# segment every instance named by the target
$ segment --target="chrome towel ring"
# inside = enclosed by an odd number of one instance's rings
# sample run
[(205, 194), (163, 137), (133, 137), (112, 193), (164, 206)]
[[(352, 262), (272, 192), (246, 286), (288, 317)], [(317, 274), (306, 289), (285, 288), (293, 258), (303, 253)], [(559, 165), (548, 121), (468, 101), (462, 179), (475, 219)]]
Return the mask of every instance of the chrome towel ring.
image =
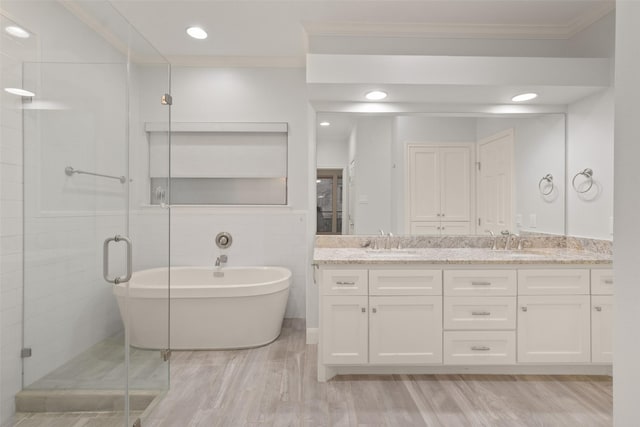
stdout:
[[(547, 175), (543, 176), (539, 182), (539, 189), (542, 195), (546, 196), (551, 194), (553, 192), (554, 188), (553, 178), (552, 174), (545, 174)], [(547, 182), (545, 183), (543, 187), (543, 182)], [(547, 191), (544, 190), (547, 189)]]
[[(575, 174), (572, 180), (572, 185), (575, 191), (579, 193), (585, 193), (589, 191), (593, 186), (593, 169), (587, 168)], [(588, 187), (582, 191), (577, 188), (576, 183), (576, 179), (578, 176), (582, 176), (586, 178), (586, 180), (583, 184), (588, 183)]]

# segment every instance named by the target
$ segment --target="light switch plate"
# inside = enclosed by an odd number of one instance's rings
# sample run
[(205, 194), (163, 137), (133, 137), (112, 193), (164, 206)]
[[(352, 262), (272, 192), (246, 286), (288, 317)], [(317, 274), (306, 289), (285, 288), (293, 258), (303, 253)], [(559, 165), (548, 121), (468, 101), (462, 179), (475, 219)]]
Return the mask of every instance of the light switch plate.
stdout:
[(530, 214), (529, 217), (529, 227), (534, 228), (538, 227), (537, 226), (537, 218), (536, 214)]

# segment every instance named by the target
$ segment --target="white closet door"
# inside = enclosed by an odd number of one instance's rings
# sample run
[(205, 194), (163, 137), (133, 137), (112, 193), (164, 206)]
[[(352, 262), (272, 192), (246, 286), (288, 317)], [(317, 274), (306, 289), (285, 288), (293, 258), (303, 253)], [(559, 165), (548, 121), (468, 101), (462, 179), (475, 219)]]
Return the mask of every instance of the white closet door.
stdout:
[(410, 221), (440, 221), (440, 170), (438, 149), (435, 147), (409, 147), (409, 209)]

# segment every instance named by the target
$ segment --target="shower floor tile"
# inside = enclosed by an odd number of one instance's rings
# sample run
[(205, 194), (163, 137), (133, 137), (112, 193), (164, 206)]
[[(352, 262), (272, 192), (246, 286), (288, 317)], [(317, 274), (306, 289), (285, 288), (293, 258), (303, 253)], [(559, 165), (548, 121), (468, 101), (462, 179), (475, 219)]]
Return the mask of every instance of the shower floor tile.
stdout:
[[(120, 333), (96, 344), (66, 363), (25, 388), (27, 390), (124, 390), (126, 376), (124, 361), (124, 335)], [(167, 388), (168, 382), (168, 365), (162, 361), (158, 350), (145, 350), (130, 348), (130, 360), (129, 383), (130, 389), (145, 390), (162, 390)]]

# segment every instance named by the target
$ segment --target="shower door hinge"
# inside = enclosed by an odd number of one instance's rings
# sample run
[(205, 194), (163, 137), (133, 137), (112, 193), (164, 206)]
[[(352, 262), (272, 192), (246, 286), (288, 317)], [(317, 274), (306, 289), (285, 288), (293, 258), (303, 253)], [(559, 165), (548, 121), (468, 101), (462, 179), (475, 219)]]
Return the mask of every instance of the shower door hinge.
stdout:
[(132, 426), (133, 427), (140, 427), (142, 426), (141, 421), (140, 417), (139, 419), (138, 417), (134, 422)]
[(172, 105), (172, 97), (170, 94), (166, 94), (166, 92), (161, 98), (161, 104), (164, 105)]
[(171, 357), (171, 350), (167, 349), (163, 350), (161, 350), (161, 357), (164, 362), (167, 362)]
[(32, 349), (30, 348), (24, 348), (22, 349), (21, 350), (21, 358), (27, 358), (32, 356)]

